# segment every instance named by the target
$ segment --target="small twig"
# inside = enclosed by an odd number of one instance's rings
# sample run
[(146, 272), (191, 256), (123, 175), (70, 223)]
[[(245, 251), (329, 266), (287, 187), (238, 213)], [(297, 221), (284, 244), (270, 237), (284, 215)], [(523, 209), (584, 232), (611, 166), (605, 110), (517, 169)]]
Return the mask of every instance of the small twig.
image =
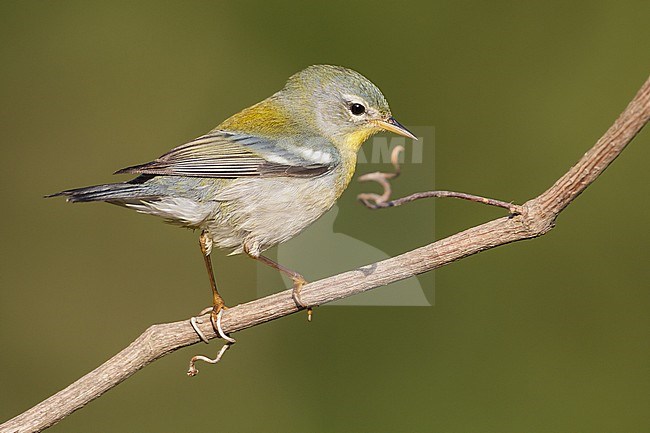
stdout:
[(376, 201), (373, 203), (360, 198), (364, 205), (372, 209), (376, 209), (399, 206), (406, 203), (425, 198), (442, 198), (446, 197), (462, 199), (474, 202), (507, 209), (511, 215), (516, 215), (521, 214), (521, 206), (513, 203), (460, 192), (438, 190), (415, 193), (398, 199), (387, 201)]
[[(195, 368), (195, 362), (201, 360), (211, 364), (215, 364), (220, 361), (220, 360), (227, 349), (237, 341), (226, 334), (223, 330), (221, 323), (222, 316), (224, 311), (222, 308), (217, 315), (216, 323), (215, 323), (210, 315), (210, 319), (214, 329), (220, 338), (224, 339), (228, 343), (225, 343), (217, 355), (215, 359), (211, 359), (202, 355), (197, 355), (191, 358), (189, 368), (187, 374), (188, 376), (192, 377), (198, 374), (198, 369)], [(190, 320), (190, 324), (201, 340), (206, 343), (209, 343), (209, 341), (199, 326), (198, 321), (196, 317), (192, 317)], [(212, 306), (201, 311), (199, 314), (205, 314), (212, 311)]]
[(365, 174), (359, 177), (358, 181), (374, 181), (380, 184), (384, 188), (384, 193), (380, 195), (373, 193), (362, 193), (357, 196), (358, 200), (362, 201), (367, 207), (372, 207), (371, 202), (380, 203), (384, 203), (390, 199), (391, 192), (391, 186), (388, 180), (393, 179), (399, 176), (400, 172), (399, 157), (400, 153), (404, 151), (404, 146), (398, 145), (393, 150), (391, 154), (391, 162), (395, 169), (394, 173), (384, 172), (374, 172)]
[(188, 376), (192, 377), (198, 374), (199, 370), (195, 366), (196, 361), (203, 361), (210, 364), (215, 364), (219, 362), (224, 354), (230, 347), (232, 343), (225, 343), (220, 350), (217, 355), (214, 359), (201, 355), (197, 355), (191, 358), (189, 366), (187, 373)]
[(388, 180), (396, 178), (400, 173), (400, 167), (398, 162), (399, 154), (404, 150), (404, 146), (398, 146), (393, 149), (391, 156), (391, 162), (395, 168), (395, 172), (376, 172), (365, 174), (359, 177), (358, 181), (374, 181), (378, 183), (383, 187), (384, 191), (381, 195), (373, 193), (362, 193), (357, 196), (357, 199), (370, 209), (376, 209), (399, 206), (419, 199), (428, 198), (440, 198), (445, 197), (456, 198), (497, 207), (508, 209), (511, 215), (518, 215), (522, 213), (521, 206), (511, 203), (498, 200), (460, 192), (448, 191), (440, 190), (415, 193), (408, 196), (393, 200), (389, 200), (392, 192), (391, 186)]
[(209, 341), (205, 335), (200, 329), (198, 325), (197, 317), (194, 316), (190, 318), (190, 323), (192, 327), (199, 337), (204, 343), (209, 344)]

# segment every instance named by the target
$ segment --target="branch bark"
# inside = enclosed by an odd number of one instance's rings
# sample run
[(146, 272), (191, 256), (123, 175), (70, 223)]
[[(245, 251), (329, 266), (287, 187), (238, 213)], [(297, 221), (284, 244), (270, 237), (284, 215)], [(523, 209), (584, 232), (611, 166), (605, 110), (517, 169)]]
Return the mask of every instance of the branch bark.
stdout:
[[(589, 151), (563, 176), (550, 188), (521, 207), (521, 213), (493, 220), (438, 241), (391, 258), (305, 285), (301, 293), (302, 300), (309, 305), (320, 305), (439, 268), (452, 262), (494, 247), (543, 235), (553, 228), (557, 216), (607, 168), (650, 119), (650, 77), (616, 121)], [(99, 367), (59, 392), (0, 426), (0, 433), (41, 431), (59, 421), (123, 381), (148, 364), (173, 351), (201, 341), (187, 320), (155, 325), (150, 327), (131, 344)], [(231, 308), (223, 314), (222, 326), (225, 333), (232, 333), (276, 319), (299, 311), (292, 297), (292, 290), (287, 290)], [(209, 340), (216, 337), (207, 314), (198, 318), (198, 325)]]

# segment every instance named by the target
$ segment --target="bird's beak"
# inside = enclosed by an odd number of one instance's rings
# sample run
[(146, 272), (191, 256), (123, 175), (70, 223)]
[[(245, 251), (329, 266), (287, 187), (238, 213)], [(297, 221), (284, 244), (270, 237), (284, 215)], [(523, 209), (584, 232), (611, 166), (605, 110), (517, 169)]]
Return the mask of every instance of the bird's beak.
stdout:
[(379, 120), (375, 122), (379, 127), (383, 129), (411, 139), (417, 140), (417, 137), (409, 131), (394, 118), (392, 116), (386, 120)]

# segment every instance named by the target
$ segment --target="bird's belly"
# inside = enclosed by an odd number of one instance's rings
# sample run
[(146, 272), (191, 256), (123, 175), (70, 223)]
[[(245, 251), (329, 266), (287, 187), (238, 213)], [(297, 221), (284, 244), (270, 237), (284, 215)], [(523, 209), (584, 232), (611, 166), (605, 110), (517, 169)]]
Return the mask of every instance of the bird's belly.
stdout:
[(216, 245), (223, 248), (232, 248), (233, 255), (245, 251), (254, 256), (275, 245), (290, 239), (299, 233), (331, 208), (342, 191), (339, 184), (340, 179), (334, 172), (316, 178), (289, 178), (285, 177), (271, 178), (255, 178), (239, 179), (220, 191), (215, 198), (220, 203), (213, 217), (207, 221), (207, 230)]

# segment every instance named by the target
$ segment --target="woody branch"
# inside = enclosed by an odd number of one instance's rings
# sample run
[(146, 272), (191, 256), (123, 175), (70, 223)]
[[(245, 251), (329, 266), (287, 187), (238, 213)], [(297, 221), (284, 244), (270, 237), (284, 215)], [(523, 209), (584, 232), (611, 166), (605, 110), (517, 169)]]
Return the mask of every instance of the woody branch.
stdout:
[[(488, 249), (520, 240), (538, 237), (552, 229), (559, 213), (599, 177), (650, 119), (650, 79), (648, 79), (616, 121), (588, 152), (564, 175), (542, 194), (515, 208), (514, 214), (493, 220), (438, 241), (391, 258), (305, 285), (301, 294), (303, 301), (312, 305), (320, 305), (426, 272)], [(150, 363), (180, 348), (200, 342), (188, 319), (176, 322), (154, 325), (150, 327), (126, 348), (97, 368), (59, 392), (0, 426), (0, 432), (34, 432), (47, 428), (117, 385)], [(281, 292), (228, 309), (223, 315), (222, 326), (225, 333), (232, 333), (277, 319), (299, 311), (292, 297), (292, 289)], [(216, 338), (208, 315), (204, 315), (196, 322), (208, 339)]]

